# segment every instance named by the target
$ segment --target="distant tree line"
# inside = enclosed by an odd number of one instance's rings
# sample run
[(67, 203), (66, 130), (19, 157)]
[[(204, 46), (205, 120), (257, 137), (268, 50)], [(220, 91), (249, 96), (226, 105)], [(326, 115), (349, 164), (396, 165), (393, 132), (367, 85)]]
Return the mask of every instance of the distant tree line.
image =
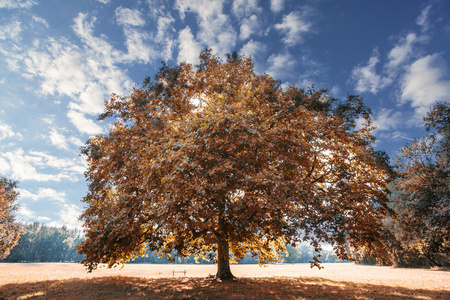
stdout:
[[(141, 263), (164, 264), (192, 264), (196, 263), (203, 264), (212, 264), (215, 262), (201, 259), (196, 260), (194, 254), (186, 257), (181, 257), (177, 256), (175, 251), (171, 254), (172, 260), (167, 256), (159, 257), (156, 251), (152, 252), (148, 251), (146, 256), (141, 256), (128, 263)], [(318, 254), (314, 251), (314, 247), (306, 243), (303, 243), (295, 247), (288, 245), (286, 247), (286, 252), (281, 253), (281, 255), (278, 260), (281, 263), (308, 263), (313, 261), (313, 257)], [(322, 253), (321, 261), (325, 263), (329, 263), (344, 262), (337, 257), (333, 250), (324, 250)], [(258, 264), (258, 257), (253, 257), (249, 254), (246, 254), (242, 260), (238, 263), (245, 264)]]
[(83, 239), (81, 232), (77, 230), (69, 230), (64, 226), (60, 228), (54, 227), (49, 227), (36, 222), (32, 224), (24, 226), (25, 231), (20, 237), (17, 244), (6, 258), (1, 261), (6, 262), (71, 262), (83, 260), (83, 255), (77, 254), (76, 245), (80, 243)]
[[(1, 261), (4, 262), (77, 262), (82, 260), (85, 256), (77, 253), (76, 245), (80, 243), (84, 238), (81, 231), (75, 230), (70, 230), (65, 227), (51, 227), (35, 222), (35, 223), (23, 226), (25, 231), (20, 237), (16, 246), (11, 250), (9, 255)], [(129, 263), (169, 264), (192, 264), (196, 263), (205, 264), (211, 264), (214, 262), (201, 259), (196, 260), (194, 255), (183, 257), (177, 256), (175, 250), (172, 254), (173, 260), (169, 258), (171, 256), (158, 256), (155, 252), (147, 251), (146, 256), (139, 257)], [(295, 247), (287, 245), (286, 250), (279, 258), (279, 262), (284, 263), (309, 263), (316, 254), (313, 247), (305, 242)], [(340, 262), (336, 254), (331, 250), (326, 250), (322, 252), (322, 262), (329, 263)], [(247, 264), (258, 264), (258, 258), (247, 254), (240, 263)]]

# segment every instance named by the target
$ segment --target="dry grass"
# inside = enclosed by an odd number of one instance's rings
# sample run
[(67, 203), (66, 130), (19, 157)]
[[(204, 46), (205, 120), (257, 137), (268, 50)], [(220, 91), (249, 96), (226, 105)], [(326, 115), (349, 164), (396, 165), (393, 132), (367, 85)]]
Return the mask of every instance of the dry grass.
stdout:
[[(396, 269), (388, 267), (361, 266), (350, 264), (325, 264), (325, 270), (310, 269), (308, 264), (300, 264), (272, 265), (262, 268), (256, 265), (240, 265), (232, 266), (233, 273), (239, 278), (235, 281), (221, 282), (210, 279), (207, 275), (215, 273), (215, 265), (128, 265), (123, 270), (102, 268), (88, 275), (81, 265), (73, 264), (44, 263), (40, 264), (13, 264), (1, 263), (0, 268), (0, 299), (37, 299), (41, 298), (54, 299), (223, 299), (432, 299), (450, 299), (450, 272), (435, 270), (413, 269)], [(179, 274), (172, 275), (172, 268), (187, 268), (187, 275)]]

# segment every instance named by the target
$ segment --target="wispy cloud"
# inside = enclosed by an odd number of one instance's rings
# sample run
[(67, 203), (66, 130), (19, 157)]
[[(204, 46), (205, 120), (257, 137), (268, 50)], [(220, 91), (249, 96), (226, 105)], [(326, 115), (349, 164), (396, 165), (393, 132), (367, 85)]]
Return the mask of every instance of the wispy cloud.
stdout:
[(245, 55), (250, 55), (254, 61), (255, 65), (255, 71), (259, 73), (262, 73), (266, 71), (264, 65), (260, 62), (259, 58), (267, 51), (267, 47), (264, 43), (251, 39), (240, 49), (239, 53)]
[(234, 48), (237, 39), (237, 35), (235, 30), (231, 23), (229, 16), (223, 13), (223, 2), (219, 0), (208, 1), (206, 0), (177, 0), (176, 5), (182, 20), (187, 12), (192, 12), (197, 15), (199, 30), (196, 37), (201, 45), (212, 49), (216, 54), (223, 55), (230, 52)]
[(52, 144), (53, 145), (60, 149), (68, 149), (67, 140), (66, 142), (66, 137), (58, 132), (56, 129), (52, 129), (49, 134), (49, 138)]
[(145, 21), (143, 17), (141, 12), (135, 9), (124, 8), (120, 6), (115, 11), (117, 23), (120, 25), (139, 26), (141, 26), (145, 25)]
[(99, 134), (99, 133), (103, 132), (103, 128), (96, 123), (92, 120), (87, 118), (84, 114), (74, 110), (70, 110), (67, 112), (67, 116), (70, 121), (81, 133), (85, 133), (91, 135)]
[(419, 16), (416, 20), (416, 24), (422, 27), (422, 31), (427, 31), (430, 27), (431, 25), (429, 20), (429, 16), (431, 11), (432, 5), (428, 5), (422, 10), (420, 15)]
[(49, 227), (50, 226), (58, 227), (65, 226), (69, 229), (76, 229), (81, 230), (82, 226), (82, 222), (78, 220), (78, 219), (82, 212), (81, 208), (74, 204), (69, 204), (65, 203), (61, 209), (55, 214), (60, 218), (59, 220), (48, 223)]
[(32, 18), (34, 22), (39, 23), (43, 25), (47, 28), (49, 28), (49, 24), (48, 23), (45, 19), (42, 18), (37, 16), (33, 16)]
[(373, 55), (365, 65), (361, 65), (356, 67), (352, 70), (352, 79), (356, 81), (356, 86), (355, 88), (358, 93), (370, 92), (374, 94), (385, 87), (391, 83), (391, 79), (378, 74), (376, 70), (376, 67), (379, 61), (378, 55), (379, 57), (378, 51), (374, 51)]
[(21, 204), (19, 207), (17, 214), (22, 218), (19, 219), (30, 219), (34, 217), (36, 217), (35, 216), (34, 212), (27, 208), (28, 207), (24, 204)]
[(29, 8), (37, 4), (37, 1), (35, 0), (0, 0), (0, 8), (12, 9), (19, 8)]
[(255, 15), (251, 15), (251, 16), (243, 20), (241, 25), (240, 28), (240, 33), (239, 37), (241, 40), (245, 40), (249, 38), (254, 33), (259, 31), (261, 26), (258, 17)]
[(0, 40), (5, 40), (10, 39), (16, 41), (20, 38), (20, 34), (22, 29), (21, 26), (21, 22), (14, 20), (8, 24), (0, 26)]
[(252, 40), (249, 41), (241, 48), (240, 53), (246, 55), (251, 55), (253, 58), (257, 56), (262, 52), (266, 51), (266, 45), (261, 42)]
[(9, 171), (6, 175), (16, 180), (24, 181), (25, 180), (32, 180), (40, 182), (68, 180), (71, 181), (78, 181), (83, 173), (84, 167), (81, 159), (66, 159), (53, 156), (43, 152), (33, 151), (29, 151), (26, 153), (21, 148), (10, 152), (0, 153), (0, 157), (9, 165), (6, 169)]
[(162, 45), (162, 51), (159, 52), (163, 54), (162, 56), (166, 61), (172, 59), (172, 53), (174, 49), (176, 42), (176, 38), (175, 36), (176, 32), (173, 26), (175, 20), (172, 16), (168, 15), (162, 15), (158, 16), (157, 23), (157, 32), (155, 40)]
[(0, 121), (0, 140), (4, 140), (3, 139), (12, 137), (16, 135), (17, 134), (13, 132), (11, 126), (7, 124), (1, 123)]
[(291, 54), (286, 52), (287, 53), (272, 54), (268, 59), (268, 68), (267, 73), (273, 77), (274, 78), (286, 78), (286, 74), (295, 66), (297, 62), (293, 57)]
[(393, 130), (401, 126), (422, 126), (424, 116), (432, 105), (439, 101), (448, 101), (450, 97), (450, 72), (444, 59), (440, 53), (425, 55), (420, 47), (427, 44), (432, 36), (426, 32), (431, 27), (430, 16), (433, 7), (429, 5), (422, 10), (415, 22), (422, 28), (420, 33), (410, 31), (398, 39), (386, 56), (385, 62), (380, 64), (380, 55), (377, 49), (366, 64), (355, 67), (352, 72), (352, 78), (356, 84), (355, 88), (358, 93), (368, 92), (375, 94), (388, 86), (393, 85), (396, 90), (399, 104), (409, 104), (415, 110), (410, 115), (406, 116), (400, 111), (389, 110), (385, 109), (376, 114), (374, 123), (378, 132)]
[(56, 190), (49, 188), (39, 188), (36, 192), (32, 192), (28, 190), (24, 189), (19, 189), (20, 195), (20, 199), (30, 199), (34, 201), (46, 200), (59, 202), (64, 203), (66, 200), (66, 196), (65, 192), (59, 192)]
[(381, 111), (376, 114), (372, 124), (376, 127), (375, 131), (388, 131), (397, 128), (399, 125), (404, 124), (404, 118), (402, 112), (393, 110), (394, 109), (387, 109), (383, 108)]
[(291, 46), (295, 45), (303, 41), (305, 34), (311, 31), (312, 24), (307, 20), (306, 16), (308, 15), (306, 12), (311, 10), (305, 6), (303, 12), (295, 11), (289, 14), (284, 16), (282, 23), (276, 24), (274, 28), (280, 31), (285, 35), (283, 40), (286, 45)]
[[(150, 61), (151, 50), (144, 45), (142, 36), (131, 27), (127, 31), (126, 41), (130, 46), (127, 53), (122, 53), (113, 47), (102, 37), (97, 37), (92, 33), (96, 18), (90, 18), (85, 14), (79, 14), (74, 20), (73, 30), (84, 44), (80, 47), (62, 39), (58, 40), (51, 38), (45, 43), (37, 43), (35, 47), (24, 54), (23, 60), (27, 76), (41, 78), (41, 93), (52, 95), (66, 95), (70, 97), (71, 101), (68, 106), (70, 110), (67, 115), (72, 124), (83, 133), (91, 134), (102, 132), (101, 128), (86, 116), (88, 115), (96, 115), (103, 112), (104, 100), (111, 92), (122, 94), (133, 85), (129, 77), (116, 65), (125, 61)], [(127, 19), (123, 17), (123, 23)]]
[(415, 33), (410, 33), (400, 40), (400, 42), (394, 46), (391, 50), (388, 55), (388, 61), (386, 66), (390, 71), (394, 70), (403, 64), (408, 62), (411, 58), (413, 53), (413, 47), (416, 42), (421, 39)]
[(258, 6), (258, 1), (256, 0), (234, 0), (232, 6), (232, 10), (233, 14), (239, 18), (243, 18), (248, 17), (256, 13), (260, 13), (262, 10), (262, 8)]

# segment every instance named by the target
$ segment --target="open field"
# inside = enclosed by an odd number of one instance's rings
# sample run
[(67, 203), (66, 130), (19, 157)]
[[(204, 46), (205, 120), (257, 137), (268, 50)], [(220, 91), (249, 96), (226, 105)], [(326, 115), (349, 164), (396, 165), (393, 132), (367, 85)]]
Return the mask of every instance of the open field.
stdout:
[[(410, 299), (450, 299), (450, 272), (446, 271), (419, 269), (399, 269), (377, 266), (363, 266), (351, 264), (324, 264), (324, 270), (310, 269), (309, 264), (295, 264), (271, 265), (262, 268), (257, 265), (232, 265), (232, 272), (239, 279), (228, 282), (220, 282), (210, 279), (208, 274), (215, 274), (216, 269), (215, 265), (175, 265), (127, 264), (123, 270), (102, 268), (88, 275), (81, 265), (70, 263), (30, 263), (26, 264), (0, 263), (0, 299), (37, 299), (41, 298), (54, 299), (231, 299)], [(186, 276), (176, 273), (174, 277), (171, 272), (174, 268), (187, 270)]]

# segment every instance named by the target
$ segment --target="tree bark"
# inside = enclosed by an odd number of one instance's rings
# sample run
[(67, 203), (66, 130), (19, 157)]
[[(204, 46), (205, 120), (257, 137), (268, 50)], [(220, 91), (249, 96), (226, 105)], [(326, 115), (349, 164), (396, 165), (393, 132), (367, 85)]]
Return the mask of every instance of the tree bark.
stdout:
[(222, 240), (218, 242), (218, 248), (217, 257), (218, 269), (217, 271), (216, 278), (223, 280), (227, 280), (235, 278), (231, 272), (229, 260), (229, 245), (228, 240)]

